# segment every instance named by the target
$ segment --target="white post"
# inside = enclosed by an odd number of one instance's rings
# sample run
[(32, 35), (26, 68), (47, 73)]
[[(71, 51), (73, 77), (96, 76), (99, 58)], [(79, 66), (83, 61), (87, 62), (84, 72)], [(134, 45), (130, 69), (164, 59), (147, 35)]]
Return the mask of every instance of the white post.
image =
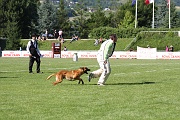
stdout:
[(171, 4), (170, 0), (168, 0), (169, 8), (169, 28), (170, 30), (171, 26), (170, 13), (171, 8), (170, 5), (171, 7), (170, 3)]
[(153, 3), (153, 20), (152, 27), (154, 30), (154, 0)]
[(135, 28), (137, 28), (137, 0), (136, 1), (136, 5), (135, 18)]

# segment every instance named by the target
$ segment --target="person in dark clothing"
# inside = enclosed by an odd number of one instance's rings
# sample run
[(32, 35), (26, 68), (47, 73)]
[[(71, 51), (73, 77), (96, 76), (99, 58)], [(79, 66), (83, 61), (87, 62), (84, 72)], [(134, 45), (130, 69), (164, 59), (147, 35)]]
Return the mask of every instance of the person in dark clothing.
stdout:
[(41, 61), (40, 60), (41, 54), (38, 48), (38, 43), (36, 39), (36, 36), (34, 35), (32, 35), (32, 39), (28, 42), (27, 47), (27, 51), (29, 54), (29, 59), (30, 57), (29, 64), (29, 73), (33, 73), (32, 68), (35, 60), (37, 64), (36, 72), (39, 73), (43, 73), (41, 72), (40, 71), (40, 63)]
[(55, 29), (54, 32), (54, 37), (57, 41), (59, 35), (58, 34), (58, 33)]
[(169, 49), (170, 52), (173, 52), (174, 51), (174, 47), (171, 45)]

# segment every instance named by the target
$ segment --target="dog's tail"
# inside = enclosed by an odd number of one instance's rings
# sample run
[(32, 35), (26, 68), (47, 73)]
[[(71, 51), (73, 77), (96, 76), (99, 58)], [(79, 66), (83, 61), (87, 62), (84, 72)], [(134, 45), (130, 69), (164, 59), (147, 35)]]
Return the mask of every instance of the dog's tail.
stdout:
[(48, 80), (53, 76), (57, 75), (55, 74), (50, 74), (52, 75), (48, 76), (46, 80)]

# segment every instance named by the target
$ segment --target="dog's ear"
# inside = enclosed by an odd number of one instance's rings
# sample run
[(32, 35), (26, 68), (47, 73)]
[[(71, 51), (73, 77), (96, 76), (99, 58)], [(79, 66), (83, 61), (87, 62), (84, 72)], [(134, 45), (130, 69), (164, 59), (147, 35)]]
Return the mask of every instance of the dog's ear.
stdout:
[(87, 67), (84, 67), (84, 70), (85, 68), (88, 72), (89, 71), (91, 70)]
[(81, 69), (84, 73), (85, 69), (84, 67), (83, 67), (78, 68)]

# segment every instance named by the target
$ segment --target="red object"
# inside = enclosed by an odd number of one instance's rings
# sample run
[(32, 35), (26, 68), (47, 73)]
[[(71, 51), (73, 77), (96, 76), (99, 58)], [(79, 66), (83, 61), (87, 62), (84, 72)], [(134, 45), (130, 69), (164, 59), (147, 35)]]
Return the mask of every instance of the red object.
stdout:
[(145, 0), (145, 4), (147, 5), (150, 4), (149, 0)]
[(167, 0), (167, 5), (169, 9), (170, 1), (171, 0)]

